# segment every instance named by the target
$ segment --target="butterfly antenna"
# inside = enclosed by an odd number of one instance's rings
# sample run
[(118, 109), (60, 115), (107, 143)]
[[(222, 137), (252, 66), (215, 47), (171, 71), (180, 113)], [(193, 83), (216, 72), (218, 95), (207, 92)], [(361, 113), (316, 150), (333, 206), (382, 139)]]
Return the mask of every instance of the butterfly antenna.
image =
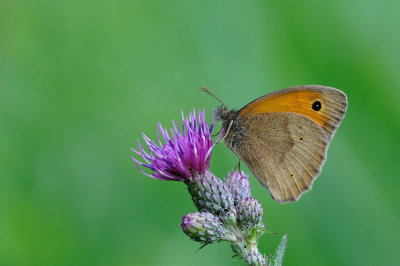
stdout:
[(205, 87), (201, 87), (199, 90), (199, 91), (203, 91), (207, 93), (216, 99), (220, 102), (221, 102), (224, 107), (226, 106), (223, 101), (212, 92), (209, 88)]

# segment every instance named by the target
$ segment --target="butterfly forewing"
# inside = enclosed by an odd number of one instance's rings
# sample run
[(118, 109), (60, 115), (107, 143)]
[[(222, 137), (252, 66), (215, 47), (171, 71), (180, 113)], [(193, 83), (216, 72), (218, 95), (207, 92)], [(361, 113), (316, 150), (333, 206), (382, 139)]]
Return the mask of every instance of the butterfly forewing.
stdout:
[[(306, 116), (319, 125), (325, 132), (329, 140), (332, 138), (337, 128), (342, 121), (347, 108), (347, 98), (344, 93), (334, 88), (330, 87), (314, 85), (306, 85), (304, 86), (298, 86), (276, 91), (261, 97), (250, 103), (240, 110), (238, 116), (240, 118), (246, 118), (259, 113), (282, 112), (291, 112)], [(315, 108), (318, 104), (320, 108)]]

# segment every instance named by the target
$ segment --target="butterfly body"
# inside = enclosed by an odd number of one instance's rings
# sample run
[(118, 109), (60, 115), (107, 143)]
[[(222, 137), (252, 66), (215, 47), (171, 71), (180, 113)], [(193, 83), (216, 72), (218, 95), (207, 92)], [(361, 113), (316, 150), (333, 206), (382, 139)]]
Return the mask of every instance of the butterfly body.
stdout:
[(222, 127), (225, 135), (225, 143), (248, 167), (255, 176), (277, 202), (282, 203), (298, 200), (303, 193), (311, 189), (314, 180), (318, 176), (325, 161), (328, 145), (336, 130), (343, 118), (347, 107), (347, 99), (345, 94), (335, 88), (311, 85), (309, 86), (298, 86), (274, 92), (261, 97), (250, 103), (238, 111), (228, 110), (224, 105), (216, 110), (216, 117), (223, 122)]

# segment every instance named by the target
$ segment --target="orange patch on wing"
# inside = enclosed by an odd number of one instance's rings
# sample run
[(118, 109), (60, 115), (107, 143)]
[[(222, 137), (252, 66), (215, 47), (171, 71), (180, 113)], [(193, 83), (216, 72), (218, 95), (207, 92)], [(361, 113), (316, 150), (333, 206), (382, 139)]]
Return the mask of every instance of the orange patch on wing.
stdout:
[[(266, 97), (262, 97), (250, 103), (240, 110), (238, 117), (244, 117), (259, 113), (280, 112), (291, 112), (300, 114), (305, 116), (309, 118), (315, 122), (322, 127), (328, 122), (328, 118), (324, 111), (324, 102), (322, 93), (317, 91), (301, 90), (296, 91), (284, 92), (268, 95)], [(312, 105), (315, 101), (319, 101), (322, 103), (322, 107), (320, 111), (315, 111), (312, 109)]]

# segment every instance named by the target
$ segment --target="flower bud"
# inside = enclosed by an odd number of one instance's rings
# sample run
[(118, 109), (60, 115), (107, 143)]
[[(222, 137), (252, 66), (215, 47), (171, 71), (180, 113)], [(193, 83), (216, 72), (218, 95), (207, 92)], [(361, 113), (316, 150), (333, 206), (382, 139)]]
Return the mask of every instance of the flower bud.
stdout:
[(266, 260), (264, 256), (257, 250), (247, 254), (244, 258), (245, 261), (247, 265), (266, 265)]
[(238, 219), (243, 226), (248, 227), (253, 227), (258, 225), (262, 223), (263, 211), (261, 204), (256, 200), (252, 198), (246, 198), (248, 199), (243, 200), (238, 207)]
[(204, 175), (194, 177), (192, 181), (186, 183), (189, 191), (195, 204), (199, 211), (204, 212), (208, 212), (220, 217), (228, 217), (228, 220), (235, 220), (236, 214), (234, 208), (233, 197), (227, 185), (218, 178), (214, 176), (211, 172), (207, 171)]
[(199, 242), (206, 243), (212, 243), (223, 239), (226, 234), (226, 231), (221, 222), (219, 218), (209, 213), (203, 212), (198, 213), (192, 213), (182, 217), (182, 222), (181, 226), (183, 231), (192, 239)]
[(247, 198), (251, 197), (250, 189), (250, 185), (248, 179), (248, 175), (246, 175), (243, 171), (239, 172), (238, 171), (234, 172), (229, 172), (227, 176), (227, 178), (225, 178), (225, 182), (230, 190), (234, 198), (234, 202), (235, 206), (236, 206), (241, 203), (241, 201)]

